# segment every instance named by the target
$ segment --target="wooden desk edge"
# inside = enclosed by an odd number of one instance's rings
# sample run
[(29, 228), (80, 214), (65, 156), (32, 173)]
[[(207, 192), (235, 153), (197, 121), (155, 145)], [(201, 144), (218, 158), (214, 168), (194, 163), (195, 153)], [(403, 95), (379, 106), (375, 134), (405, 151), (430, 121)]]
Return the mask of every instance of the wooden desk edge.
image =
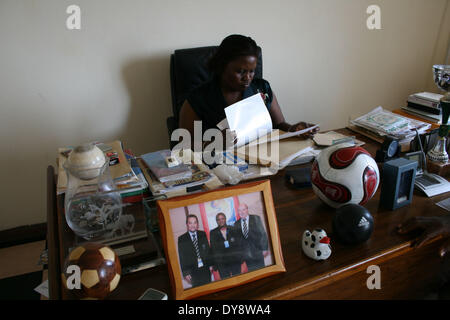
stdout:
[(56, 202), (56, 185), (55, 172), (53, 166), (48, 166), (47, 171), (47, 235), (48, 257), (48, 268), (49, 290), (49, 299), (53, 300), (62, 298), (61, 297), (60, 268), (60, 261), (59, 244), (59, 237)]

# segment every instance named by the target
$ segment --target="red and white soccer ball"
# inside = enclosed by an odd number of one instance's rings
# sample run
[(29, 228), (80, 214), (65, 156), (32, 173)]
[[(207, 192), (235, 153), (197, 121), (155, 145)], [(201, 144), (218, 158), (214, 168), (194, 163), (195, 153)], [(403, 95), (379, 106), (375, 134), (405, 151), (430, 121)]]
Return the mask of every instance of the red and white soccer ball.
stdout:
[(335, 208), (351, 203), (363, 205), (374, 195), (378, 187), (380, 178), (378, 167), (376, 162), (364, 148), (348, 143), (341, 143), (322, 150), (313, 163), (311, 173), (311, 180), (313, 189), (317, 196), (327, 204)]

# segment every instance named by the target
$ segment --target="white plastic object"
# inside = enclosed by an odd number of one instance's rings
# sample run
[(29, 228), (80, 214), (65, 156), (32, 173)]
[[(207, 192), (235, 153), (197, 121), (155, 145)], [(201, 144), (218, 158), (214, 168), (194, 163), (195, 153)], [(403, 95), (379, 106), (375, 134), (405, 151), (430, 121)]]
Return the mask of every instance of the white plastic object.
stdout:
[(170, 157), (166, 157), (165, 160), (167, 167), (172, 167), (180, 165), (180, 163), (176, 157), (174, 156), (168, 156)]
[(325, 230), (319, 228), (314, 230), (311, 233), (309, 230), (305, 230), (302, 237), (302, 249), (305, 254), (310, 258), (318, 261), (321, 260), (325, 260), (329, 258), (332, 252), (330, 244), (330, 239), (326, 234)]
[(214, 174), (219, 178), (222, 183), (234, 185), (240, 182), (244, 176), (245, 175), (241, 172), (240, 172), (238, 167), (233, 165), (228, 165), (222, 164), (213, 169)]
[(94, 144), (91, 143), (78, 146), (71, 151), (67, 160), (65, 166), (70, 172), (79, 178), (85, 180), (89, 180), (94, 178), (100, 175), (101, 169), (106, 162), (106, 158), (103, 151)]

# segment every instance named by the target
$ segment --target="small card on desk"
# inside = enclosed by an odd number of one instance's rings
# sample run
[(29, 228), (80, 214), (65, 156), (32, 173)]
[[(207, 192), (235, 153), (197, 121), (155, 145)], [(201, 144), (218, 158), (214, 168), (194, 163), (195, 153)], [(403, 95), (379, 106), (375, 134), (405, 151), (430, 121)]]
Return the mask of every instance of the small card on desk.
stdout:
[(355, 138), (354, 136), (347, 136), (337, 132), (331, 131), (324, 133), (318, 133), (313, 137), (313, 141), (319, 146), (324, 146), (324, 147), (333, 145), (338, 143), (347, 142), (352, 142), (359, 146), (364, 144), (364, 142), (356, 139)]

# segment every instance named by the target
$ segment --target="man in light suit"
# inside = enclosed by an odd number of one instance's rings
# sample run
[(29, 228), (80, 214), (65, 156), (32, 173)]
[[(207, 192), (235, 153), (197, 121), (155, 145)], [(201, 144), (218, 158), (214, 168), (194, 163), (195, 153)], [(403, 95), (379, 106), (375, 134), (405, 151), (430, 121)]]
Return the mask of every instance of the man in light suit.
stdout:
[(179, 257), (183, 278), (194, 287), (206, 284), (211, 281), (211, 276), (210, 267), (212, 264), (210, 253), (210, 247), (205, 232), (198, 230), (198, 220), (196, 215), (188, 215), (186, 219), (186, 223), (188, 231), (178, 238), (178, 249)]
[(234, 226), (240, 236), (241, 249), (243, 262), (245, 260), (249, 272), (255, 270), (265, 267), (264, 259), (268, 254), (268, 238), (264, 228), (263, 223), (260, 217), (256, 215), (249, 215), (248, 210), (248, 206), (243, 203), (238, 206), (238, 211), (240, 218), (235, 224)]

